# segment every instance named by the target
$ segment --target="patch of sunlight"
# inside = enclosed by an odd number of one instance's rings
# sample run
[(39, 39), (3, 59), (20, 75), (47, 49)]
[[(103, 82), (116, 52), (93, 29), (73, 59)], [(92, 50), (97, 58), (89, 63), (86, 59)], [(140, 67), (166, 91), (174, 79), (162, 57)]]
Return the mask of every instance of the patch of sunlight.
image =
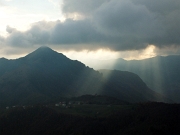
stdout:
[(117, 58), (120, 57), (119, 54), (119, 52), (113, 52), (109, 50), (100, 49), (96, 51), (91, 51), (85, 50), (77, 52), (78, 51), (64, 51), (60, 53), (62, 53), (71, 59), (80, 61), (85, 64), (96, 69), (99, 69), (99, 66), (100, 64), (108, 66), (108, 62), (110, 59), (111, 63), (109, 66), (111, 66), (108, 68), (112, 68), (113, 67), (113, 63), (112, 65), (113, 61), (115, 65), (115, 63)]
[(147, 48), (139, 50), (134, 50), (121, 52), (121, 57), (125, 59), (126, 60), (139, 60), (155, 57), (157, 55), (155, 51), (156, 49), (157, 48), (153, 45), (149, 45)]

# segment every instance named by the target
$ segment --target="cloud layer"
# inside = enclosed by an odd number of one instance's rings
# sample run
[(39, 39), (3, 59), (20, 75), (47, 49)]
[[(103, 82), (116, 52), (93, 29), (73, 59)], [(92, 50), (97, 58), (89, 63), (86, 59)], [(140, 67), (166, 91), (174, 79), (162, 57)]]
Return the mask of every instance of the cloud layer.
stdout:
[[(64, 49), (70, 49), (79, 50), (84, 49), (95, 50), (100, 48), (104, 48), (116, 51), (129, 50), (136, 50), (145, 48), (149, 45), (152, 44), (160, 48), (165, 48), (174, 46), (178, 47), (180, 44), (180, 37), (179, 39), (180, 31), (180, 6), (179, 8), (180, 2), (179, 0), (150, 0), (97, 0), (64, 0), (62, 10), (63, 14), (69, 17), (65, 22), (58, 21), (54, 22), (49, 22), (41, 21), (34, 24), (32, 26), (29, 30), (22, 32), (8, 26), (6, 30), (10, 34), (5, 38), (0, 38), (0, 41), (9, 46), (18, 47), (30, 47), (36, 45), (54, 45), (61, 46), (63, 45)], [(77, 18), (77, 16), (81, 16), (81, 18)]]

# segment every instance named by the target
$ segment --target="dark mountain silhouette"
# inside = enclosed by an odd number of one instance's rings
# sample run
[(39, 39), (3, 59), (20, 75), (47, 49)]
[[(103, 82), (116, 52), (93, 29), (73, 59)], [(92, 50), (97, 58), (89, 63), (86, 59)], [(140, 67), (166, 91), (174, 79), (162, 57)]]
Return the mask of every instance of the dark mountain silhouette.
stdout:
[(152, 58), (141, 60), (132, 60), (128, 61), (121, 59), (114, 60), (100, 61), (96, 62), (96, 67), (94, 68), (104, 69), (105, 66), (107, 70), (108, 69), (114, 69), (132, 72), (140, 76), (150, 88), (157, 92), (162, 94), (176, 102), (180, 102), (180, 69), (179, 71), (180, 63), (180, 56), (178, 55), (172, 55), (174, 56), (170, 56), (162, 57), (164, 56), (159, 56)]
[[(129, 82), (123, 81), (119, 83), (113, 80), (122, 80), (122, 76), (115, 76), (108, 80), (103, 78), (103, 74), (90, 68), (86, 66), (82, 63), (75, 60), (71, 60), (62, 54), (58, 53), (47, 47), (42, 47), (24, 57), (14, 60), (0, 59), (0, 106), (10, 105), (27, 104), (39, 103), (43, 103), (55, 101), (62, 97), (69, 97), (78, 96), (86, 94), (105, 94), (110, 96), (114, 96), (121, 99), (131, 102), (144, 101), (152, 100), (157, 101), (156, 95), (157, 93), (153, 92), (149, 89), (145, 85), (142, 81), (138, 81), (129, 74), (129, 81), (133, 82), (134, 81), (138, 83), (137, 85), (129, 88)], [(147, 95), (143, 95), (143, 89), (145, 93), (150, 93)], [(145, 86), (140, 89), (137, 86), (141, 86)], [(140, 94), (136, 92), (140, 90)], [(161, 98), (161, 101), (166, 101)]]
[(102, 93), (106, 95), (110, 95), (117, 98), (120, 98), (121, 100), (135, 102), (144, 102), (145, 100), (150, 101), (161, 101), (170, 102), (170, 100), (155, 92), (148, 88), (147, 86), (139, 76), (133, 73), (125, 71), (111, 70), (99, 70), (102, 74), (103, 72), (103, 77), (106, 83), (105, 84), (103, 88), (103, 92)]

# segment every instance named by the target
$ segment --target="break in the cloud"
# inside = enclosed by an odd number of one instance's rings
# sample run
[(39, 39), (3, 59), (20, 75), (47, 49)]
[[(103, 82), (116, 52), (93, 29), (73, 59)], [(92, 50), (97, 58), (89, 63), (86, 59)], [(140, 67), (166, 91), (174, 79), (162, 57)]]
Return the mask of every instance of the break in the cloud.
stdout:
[(134, 50), (143, 49), (152, 44), (159, 48), (174, 47), (178, 47), (180, 44), (180, 37), (179, 39), (180, 31), (180, 6), (179, 8), (180, 2), (179, 0), (150, 0), (97, 0), (64, 0), (62, 6), (62, 11), (65, 16), (70, 18), (63, 22), (59, 21), (53, 22), (40, 21), (32, 25), (31, 28), (25, 31), (19, 31), (15, 29), (8, 26), (6, 30), (10, 34), (5, 38), (0, 39), (4, 44), (15, 47), (31, 47), (35, 45), (52, 45), (63, 46), (63, 49), (72, 49), (76, 50), (83, 49), (94, 50), (102, 48), (108, 49), (116, 51), (129, 50)]

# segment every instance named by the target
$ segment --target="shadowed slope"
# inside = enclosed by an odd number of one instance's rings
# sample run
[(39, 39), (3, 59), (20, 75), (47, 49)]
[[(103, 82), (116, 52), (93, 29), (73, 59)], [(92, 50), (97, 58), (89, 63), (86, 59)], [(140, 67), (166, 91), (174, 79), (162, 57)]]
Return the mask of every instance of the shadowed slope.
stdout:
[(165, 57), (159, 56), (152, 58), (141, 60), (133, 60), (127, 61), (122, 59), (103, 61), (98, 61), (96, 64), (96, 68), (102, 69), (106, 68), (107, 69), (115, 69), (119, 70), (132, 72), (140, 76), (148, 86), (149, 87), (155, 91), (162, 94), (176, 102), (180, 102), (180, 69), (179, 71), (180, 63), (180, 56), (178, 55), (173, 55), (171, 56), (167, 56)]
[[(2, 103), (4, 99), (10, 99), (6, 102), (10, 104), (18, 104), (20, 100), (24, 102), (35, 102), (48, 101), (54, 98), (65, 96), (73, 96), (80, 95), (83, 93), (91, 94), (95, 94), (98, 89), (98, 84), (101, 74), (94, 70), (87, 67), (83, 64), (77, 61), (70, 60), (62, 54), (56, 52), (47, 47), (43, 47), (38, 49), (35, 51), (24, 57), (16, 60), (10, 61), (4, 66), (7, 67), (10, 65), (12, 65), (10, 69), (6, 68), (7, 70), (3, 72), (3, 73), (0, 77), (0, 87), (1, 99)], [(89, 84), (85, 83), (89, 81)]]
[[(27, 104), (44, 103), (56, 101), (61, 97), (67, 97), (78, 96), (86, 94), (103, 94), (116, 97), (124, 100), (130, 102), (137, 102), (142, 101), (157, 100), (151, 96), (154, 96), (148, 91), (150, 91), (147, 87), (142, 81), (138, 81), (134, 74), (122, 72), (115, 71), (122, 76), (117, 76), (112, 74), (110, 78), (106, 79), (102, 77), (102, 74), (96, 71), (91, 68), (87, 67), (82, 63), (78, 61), (71, 60), (62, 54), (55, 51), (47, 47), (42, 47), (22, 58), (17, 59), (13, 60), (0, 59), (0, 65), (4, 65), (0, 67), (0, 105), (3, 106), (10, 105)], [(137, 85), (142, 86), (140, 94), (138, 89), (141, 88), (130, 84), (134, 81)], [(115, 80), (122, 79), (121, 83)], [(124, 77), (129, 76), (129, 80)], [(165, 101), (163, 99), (159, 101)], [(144, 92), (146, 95), (143, 94), (143, 90)]]
[(105, 80), (104, 91), (102, 92), (106, 95), (110, 95), (114, 97), (117, 97), (125, 101), (134, 102), (155, 101), (158, 101), (171, 102), (170, 100), (155, 92), (148, 88), (147, 86), (142, 80), (139, 76), (133, 73), (125, 71), (111, 70), (98, 70), (102, 73)]

